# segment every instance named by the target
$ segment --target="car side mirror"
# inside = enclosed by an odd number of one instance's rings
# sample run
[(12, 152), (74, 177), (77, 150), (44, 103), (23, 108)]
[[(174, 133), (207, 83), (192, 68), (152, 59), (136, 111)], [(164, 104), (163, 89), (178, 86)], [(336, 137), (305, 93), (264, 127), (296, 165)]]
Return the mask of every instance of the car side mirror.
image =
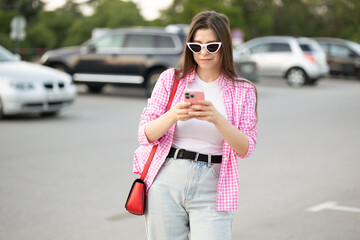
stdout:
[(242, 50), (241, 53), (242, 55), (246, 56), (250, 56), (251, 55), (251, 51), (248, 49), (246, 48)]
[(95, 45), (91, 44), (89, 44), (88, 47), (88, 51), (89, 53), (93, 53), (96, 52), (96, 48)]
[(351, 52), (349, 55), (350, 58), (356, 58), (357, 56), (358, 55), (354, 52)]
[(82, 47), (81, 48), (81, 53), (85, 54), (88, 53), (92, 53), (96, 52), (96, 48), (93, 44), (89, 44), (87, 45), (86, 45)]

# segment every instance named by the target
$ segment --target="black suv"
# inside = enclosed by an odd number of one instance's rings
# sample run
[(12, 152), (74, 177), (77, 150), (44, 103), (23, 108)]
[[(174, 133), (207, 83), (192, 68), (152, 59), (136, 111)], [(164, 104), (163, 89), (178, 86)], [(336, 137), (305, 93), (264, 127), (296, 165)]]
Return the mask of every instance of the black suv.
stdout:
[(127, 86), (135, 86), (145, 88), (148, 96), (151, 94), (153, 87), (161, 72), (168, 68), (177, 66), (184, 47), (186, 32), (180, 30), (176, 32), (158, 28), (126, 28), (109, 30), (98, 37), (89, 40), (80, 46), (76, 47), (71, 47), (53, 50), (46, 52), (41, 58), (40, 63), (66, 72), (71, 74), (75, 83), (82, 83), (86, 84), (91, 92), (101, 92), (102, 88), (107, 84)]

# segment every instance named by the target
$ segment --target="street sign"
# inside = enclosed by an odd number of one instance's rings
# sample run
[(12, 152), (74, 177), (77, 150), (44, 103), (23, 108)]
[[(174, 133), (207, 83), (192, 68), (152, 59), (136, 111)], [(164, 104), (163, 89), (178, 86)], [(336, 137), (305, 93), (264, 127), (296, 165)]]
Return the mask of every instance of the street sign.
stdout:
[(240, 29), (235, 29), (232, 31), (232, 35), (233, 45), (236, 46), (240, 44), (244, 41), (244, 32)]
[(26, 25), (26, 21), (24, 17), (22, 16), (16, 16), (11, 20), (10, 27), (11, 25), (11, 29), (10, 38), (14, 40), (21, 40), (25, 39), (26, 35), (25, 29)]

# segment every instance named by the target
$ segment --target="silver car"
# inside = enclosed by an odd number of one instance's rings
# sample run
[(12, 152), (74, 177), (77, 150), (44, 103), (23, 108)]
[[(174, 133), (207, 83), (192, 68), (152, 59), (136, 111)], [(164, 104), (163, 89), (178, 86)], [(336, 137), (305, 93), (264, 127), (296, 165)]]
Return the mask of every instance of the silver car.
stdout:
[(55, 115), (64, 107), (72, 104), (76, 98), (77, 92), (76, 86), (72, 83), (71, 76), (67, 74), (51, 68), (19, 60), (19, 58), (0, 46), (0, 118), (4, 116), (11, 115), (34, 113), (39, 113), (42, 115)]
[(267, 76), (282, 77), (286, 78), (289, 85), (294, 86), (301, 86), (305, 84), (314, 84), (319, 79), (327, 75), (330, 70), (326, 61), (326, 55), (317, 42), (311, 39), (302, 37), (302, 38), (275, 36), (270, 36), (268, 37), (264, 37), (256, 38), (242, 44), (234, 51), (235, 59), (246, 59), (256, 62), (258, 76)]

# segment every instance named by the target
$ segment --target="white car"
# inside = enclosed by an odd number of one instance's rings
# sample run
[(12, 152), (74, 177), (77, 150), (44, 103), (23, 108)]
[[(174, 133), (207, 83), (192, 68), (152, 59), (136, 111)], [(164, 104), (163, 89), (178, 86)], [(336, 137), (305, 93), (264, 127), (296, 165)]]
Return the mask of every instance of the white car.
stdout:
[(55, 115), (64, 107), (72, 104), (76, 98), (77, 92), (76, 86), (72, 82), (71, 76), (67, 74), (51, 68), (37, 64), (18, 60), (19, 58), (0, 46), (0, 118), (4, 116), (21, 114), (36, 113), (49, 116)]
[(242, 44), (234, 50), (234, 59), (245, 59), (256, 62), (257, 72), (259, 76), (265, 76), (282, 77), (286, 78), (289, 85), (294, 86), (301, 86), (305, 84), (312, 84), (322, 77), (327, 76), (329, 71), (329, 67), (326, 61), (326, 55), (317, 42), (311, 39), (303, 37), (299, 38), (282, 36), (269, 36), (256, 38)]

